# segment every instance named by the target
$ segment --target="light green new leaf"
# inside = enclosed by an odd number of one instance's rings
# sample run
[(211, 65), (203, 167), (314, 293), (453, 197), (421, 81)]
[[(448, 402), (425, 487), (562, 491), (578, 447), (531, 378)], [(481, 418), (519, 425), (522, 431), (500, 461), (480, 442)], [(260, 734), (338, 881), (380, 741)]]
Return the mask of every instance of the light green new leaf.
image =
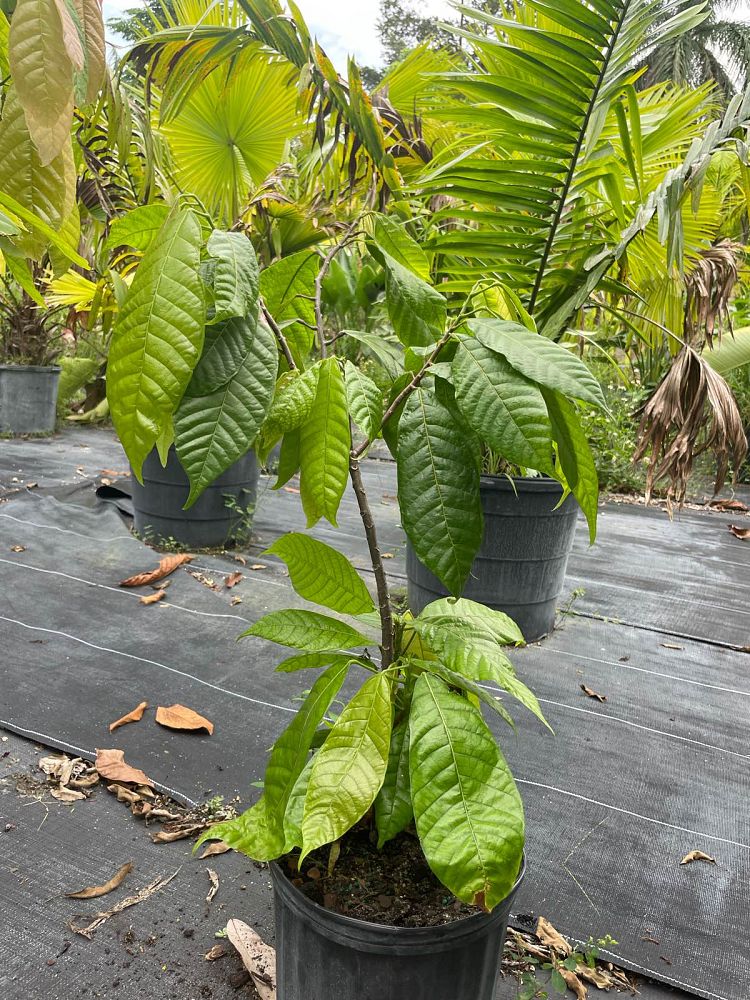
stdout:
[(599, 487), (597, 471), (593, 454), (574, 407), (569, 400), (559, 393), (545, 389), (543, 392), (552, 424), (553, 436), (556, 442), (558, 458), (568, 487), (577, 500), (587, 520), (591, 545), (595, 541), (597, 529)]
[(452, 693), (440, 679), (424, 674), (417, 679), (410, 715), (410, 780), (416, 827), (425, 856), (435, 875), (461, 900), (491, 910), (509, 894), (515, 883), (521, 865), (524, 840), (523, 806), (510, 770), (480, 712), (464, 698)]
[(295, 784), (290, 795), (284, 819), (284, 855), (302, 847), (302, 824), (304, 812), (304, 805), (315, 757), (311, 757), (306, 764)]
[(146, 251), (165, 222), (170, 210), (167, 205), (158, 203), (139, 206), (128, 213), (113, 220), (111, 224), (105, 246), (108, 251), (125, 246), (142, 252)]
[(444, 598), (433, 602), (426, 606), (418, 617), (420, 621), (429, 622), (434, 619), (443, 620), (453, 618), (470, 623), (474, 628), (485, 631), (501, 645), (510, 644), (519, 645), (524, 643), (524, 638), (517, 624), (506, 614), (465, 598)]
[(254, 636), (294, 648), (311, 652), (319, 652), (365, 646), (370, 640), (346, 623), (315, 612), (304, 610), (290, 609), (268, 613), (239, 637)]
[(385, 215), (376, 215), (373, 230), (373, 239), (378, 249), (426, 282), (430, 281), (430, 264), (427, 256), (421, 247), (406, 231), (402, 225)]
[(299, 472), (300, 464), (300, 431), (296, 429), (285, 434), (281, 443), (277, 473), (277, 479), (272, 488), (276, 490), (280, 489)]
[(380, 672), (368, 679), (343, 710), (322, 747), (315, 757), (305, 802), (302, 830), (303, 847), (300, 862), (312, 851), (339, 838), (358, 822), (372, 805), (383, 784), (388, 761), (392, 721), (391, 678), (387, 673)]
[(474, 697), (474, 703), (478, 708), (480, 702), (486, 705), (515, 731), (516, 727), (513, 718), (505, 708), (499, 696), (493, 694), (486, 688), (451, 669), (436, 659), (423, 660), (418, 658), (409, 661), (413, 666), (435, 675), (445, 682), (452, 688), (463, 691)]
[(345, 384), (349, 410), (353, 419), (368, 439), (372, 440), (378, 435), (383, 415), (383, 396), (375, 383), (350, 361), (345, 361)]
[(407, 347), (424, 347), (434, 343), (444, 334), (447, 312), (447, 304), (443, 295), (387, 253), (381, 252), (386, 278), (386, 303), (393, 327), (400, 341)]
[(252, 807), (234, 819), (218, 823), (208, 827), (197, 840), (194, 850), (198, 849), (206, 840), (221, 840), (231, 848), (257, 861), (268, 861), (276, 859), (283, 852), (284, 840), (280, 838), (277, 830), (269, 818), (265, 796), (262, 796)]
[(300, 490), (302, 503), (307, 519), (307, 526), (312, 528), (323, 516), (336, 528), (338, 509), (347, 483), (349, 468), (350, 428), (344, 380), (337, 358), (328, 358), (320, 364), (316, 396), (308, 417), (300, 429)]
[(453, 595), (461, 592), (482, 538), (482, 516), (479, 492), (479, 472), (470, 450), (447, 409), (441, 405), (432, 392), (420, 387), (408, 399), (399, 422), (397, 452), (398, 489), (404, 528), (418, 557), (445, 585)]
[(413, 817), (410, 789), (409, 764), (409, 721), (407, 715), (392, 729), (387, 769), (383, 785), (375, 801), (374, 811), (378, 833), (378, 850), (400, 833), (409, 825)]
[(356, 615), (374, 610), (375, 605), (364, 582), (346, 557), (323, 542), (304, 534), (291, 532), (276, 540), (265, 552), (280, 557), (287, 565), (292, 586), (298, 594), (307, 600), (343, 614)]
[(201, 232), (198, 220), (190, 210), (177, 209), (172, 212), (140, 263), (119, 314), (111, 345), (107, 373), (107, 395), (114, 424), (136, 477), (140, 479), (142, 465), (184, 394), (203, 345), (205, 312), (202, 284), (198, 272), (200, 260)]
[(255, 251), (249, 239), (244, 233), (214, 230), (208, 240), (206, 249), (209, 256), (216, 260), (213, 283), (215, 311), (211, 323), (219, 323), (231, 318), (258, 315), (259, 269)]
[(33, 275), (30, 266), (25, 258), (16, 256), (4, 251), (4, 260), (8, 270), (21, 287), (32, 300), (42, 309), (47, 309), (47, 304), (35, 284)]
[(563, 346), (514, 322), (492, 319), (470, 321), (469, 327), (484, 346), (504, 357), (510, 365), (533, 382), (560, 392), (571, 398), (589, 402), (604, 409), (606, 405), (600, 384), (583, 362)]
[[(175, 416), (176, 447), (180, 461), (188, 475), (191, 488), (186, 508), (193, 504), (206, 487), (249, 450), (259, 431), (271, 403), (278, 368), (278, 353), (273, 333), (256, 315), (228, 321), (224, 328), (242, 326), (246, 333), (244, 356), (237, 372), (225, 385), (208, 395), (202, 394), (201, 385), (205, 380), (200, 373), (201, 363), (196, 368), (197, 384), (190, 383)], [(218, 349), (212, 350), (212, 366), (216, 368)], [(231, 348), (231, 343), (227, 350), (227, 361)], [(226, 335), (232, 341), (231, 332)]]
[(550, 423), (543, 397), (539, 388), (516, 370), (502, 357), (487, 348), (476, 339), (466, 338), (459, 343), (453, 363), (453, 371), (456, 400), (465, 418), (475, 432), (494, 450), (511, 463), (550, 474), (553, 470), (553, 452)]
[(314, 298), (315, 292), (315, 281), (320, 265), (318, 255), (311, 251), (300, 251), (273, 263), (262, 271), (260, 277), (260, 292), (269, 311), (277, 323), (281, 327), (298, 366), (304, 368), (304, 362), (313, 343), (315, 320)]

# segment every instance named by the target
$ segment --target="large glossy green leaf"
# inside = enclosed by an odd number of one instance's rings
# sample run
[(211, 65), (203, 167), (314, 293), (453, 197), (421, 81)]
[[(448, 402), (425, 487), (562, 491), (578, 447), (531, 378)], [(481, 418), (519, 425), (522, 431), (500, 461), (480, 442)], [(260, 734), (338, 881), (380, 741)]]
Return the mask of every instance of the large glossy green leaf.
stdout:
[(587, 519), (591, 545), (596, 540), (599, 490), (598, 476), (594, 457), (580, 421), (574, 407), (565, 396), (551, 390), (544, 389), (544, 396), (552, 423), (553, 436), (556, 442), (558, 458), (568, 487), (576, 498)]
[(473, 338), (464, 338), (458, 346), (452, 368), (457, 402), (465, 418), (475, 432), (496, 452), (513, 464), (547, 473), (553, 471), (553, 452), (550, 422), (540, 388), (513, 368), (506, 360)]
[(373, 239), (378, 249), (426, 282), (430, 281), (430, 264), (427, 256), (419, 245), (396, 220), (382, 214), (375, 217), (373, 232)]
[(511, 773), (479, 711), (462, 697), (454, 693), (438, 678), (424, 674), (417, 679), (410, 715), (410, 780), (416, 827), (427, 860), (434, 873), (459, 899), (491, 910), (507, 896), (513, 887), (521, 865), (524, 840), (523, 807)]
[(394, 838), (408, 826), (413, 817), (410, 788), (409, 761), (409, 721), (407, 715), (392, 728), (387, 769), (383, 785), (375, 801), (374, 811), (378, 835), (378, 849)]
[(260, 277), (260, 288), (261, 294), (272, 316), (281, 328), (299, 367), (305, 367), (304, 361), (313, 343), (315, 322), (314, 298), (315, 294), (315, 280), (321, 263), (315, 252), (301, 251), (273, 263), (262, 271)]
[[(190, 480), (190, 493), (186, 505), (190, 506), (212, 482), (250, 449), (264, 421), (272, 400), (278, 365), (278, 353), (274, 335), (264, 322), (251, 314), (246, 318), (227, 321), (223, 330), (229, 342), (225, 355), (228, 367), (234, 339), (232, 329), (236, 326), (242, 327), (245, 334), (242, 361), (236, 373), (227, 383), (208, 395), (203, 394), (201, 387), (205, 380), (201, 373), (201, 363), (195, 368), (196, 385), (191, 381), (175, 415), (174, 422), (177, 454)], [(213, 344), (212, 367), (217, 368), (217, 354), (221, 354), (221, 348)]]
[(479, 492), (479, 471), (461, 433), (455, 426), (448, 410), (440, 404), (432, 392), (420, 387), (409, 397), (399, 421), (397, 455), (398, 489), (404, 529), (418, 557), (445, 585), (454, 594), (460, 593), (482, 539), (482, 516)]
[(504, 706), (500, 696), (492, 694), (488, 688), (451, 669), (437, 659), (426, 659), (416, 658), (411, 661), (411, 666), (425, 672), (433, 674), (455, 689), (473, 697), (475, 706), (480, 707), (480, 703), (486, 705), (516, 732), (516, 728), (514, 720)]
[(353, 419), (368, 439), (372, 440), (378, 435), (383, 415), (383, 396), (376, 384), (355, 365), (349, 361), (345, 361), (345, 384), (349, 410)]
[(336, 841), (353, 826), (371, 807), (383, 784), (387, 768), (392, 721), (391, 676), (381, 672), (368, 679), (345, 707), (315, 758), (305, 801), (302, 829), (303, 845), (301, 859), (322, 845)]
[(259, 272), (257, 259), (252, 243), (244, 233), (214, 230), (208, 240), (206, 249), (209, 256), (216, 261), (213, 282), (215, 311), (211, 323), (219, 323), (235, 317), (253, 317), (258, 314)]
[(165, 222), (170, 210), (167, 205), (158, 203), (139, 206), (126, 214), (114, 219), (111, 224), (105, 246), (110, 251), (119, 247), (129, 247), (142, 252), (146, 251)]
[(291, 609), (269, 613), (240, 635), (241, 637), (255, 636), (287, 646), (311, 652), (320, 652), (366, 646), (370, 640), (346, 623), (313, 611)]
[(355, 615), (374, 611), (375, 605), (364, 582), (347, 558), (328, 545), (308, 535), (292, 532), (276, 540), (266, 551), (277, 556), (287, 564), (292, 585), (297, 593), (307, 600), (343, 614)]
[(85, 40), (86, 74), (86, 88), (85, 101), (89, 103), (93, 102), (104, 84), (106, 75), (106, 54), (105, 33), (102, 15), (102, 7), (99, 0), (74, 0), (76, 9), (79, 16)]
[(259, 440), (258, 456), (264, 461), (276, 442), (288, 432), (297, 430), (307, 419), (315, 399), (318, 383), (319, 369), (317, 365), (301, 373), (296, 370), (284, 372), (278, 381), (272, 403)]
[(302, 503), (307, 519), (307, 526), (312, 527), (323, 516), (335, 527), (337, 523), (337, 513), (348, 479), (350, 440), (350, 428), (344, 379), (337, 358), (327, 358), (320, 365), (316, 396), (308, 417), (300, 429), (300, 490)]
[(119, 314), (111, 345), (107, 373), (107, 393), (113, 422), (136, 476), (140, 478), (142, 465), (184, 394), (203, 346), (205, 311), (202, 284), (198, 273), (202, 231), (195, 215), (187, 209), (176, 209), (169, 217), (141, 261)]
[(394, 329), (401, 342), (408, 347), (428, 346), (436, 342), (444, 333), (448, 305), (443, 295), (387, 253), (382, 252), (381, 256), (384, 264), (386, 277), (386, 299), (388, 311)]
[(470, 623), (476, 629), (485, 631), (501, 645), (509, 644), (518, 645), (524, 643), (524, 638), (517, 624), (507, 615), (477, 602), (464, 598), (442, 598), (427, 605), (419, 615), (419, 620), (426, 622), (436, 619), (445, 620), (453, 618), (457, 620)]
[(280, 447), (276, 481), (271, 489), (277, 490), (281, 488), (293, 477), (299, 472), (300, 464), (300, 433), (299, 428), (286, 433), (283, 438)]
[(311, 757), (305, 766), (293, 788), (290, 795), (284, 820), (284, 835), (285, 839), (284, 854), (290, 853), (293, 849), (302, 847), (302, 824), (304, 813), (304, 805), (315, 757)]
[(560, 344), (532, 331), (517, 323), (493, 319), (473, 320), (468, 325), (483, 345), (506, 359), (514, 368), (533, 382), (557, 391), (571, 398), (583, 400), (605, 409), (605, 402), (601, 387), (586, 365), (570, 351)]

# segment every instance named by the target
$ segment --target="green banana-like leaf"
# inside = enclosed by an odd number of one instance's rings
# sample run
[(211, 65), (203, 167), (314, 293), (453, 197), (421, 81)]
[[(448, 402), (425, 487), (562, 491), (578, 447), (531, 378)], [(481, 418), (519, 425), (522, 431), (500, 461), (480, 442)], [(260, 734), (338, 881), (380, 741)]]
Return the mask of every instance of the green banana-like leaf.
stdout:
[(553, 436), (557, 445), (557, 454), (567, 486), (576, 498), (587, 520), (589, 530), (590, 544), (595, 542), (597, 530), (599, 487), (598, 476), (593, 454), (574, 407), (565, 396), (546, 388), (543, 392), (552, 424)]
[(387, 768), (392, 723), (391, 676), (384, 672), (379, 672), (366, 681), (343, 710), (314, 760), (305, 801), (302, 829), (303, 846), (300, 862), (312, 851), (339, 838), (358, 822), (372, 805), (383, 784)]
[(375, 801), (374, 811), (378, 835), (378, 850), (408, 827), (413, 817), (410, 789), (409, 762), (409, 721), (407, 715), (392, 729), (387, 769), (383, 785)]
[(447, 620), (451, 618), (470, 623), (475, 629), (485, 631), (497, 642), (502, 645), (510, 644), (519, 645), (524, 644), (524, 638), (517, 624), (506, 614), (465, 598), (442, 598), (427, 605), (418, 616), (419, 620), (428, 623), (434, 619)]
[(350, 664), (354, 659), (353, 654), (335, 650), (321, 652), (297, 654), (287, 658), (277, 665), (274, 671), (282, 673), (291, 673), (306, 669), (314, 669), (331, 666), (345, 662)]
[(259, 271), (257, 259), (252, 243), (244, 233), (214, 230), (208, 240), (206, 249), (209, 256), (216, 261), (213, 285), (215, 310), (211, 323), (219, 323), (232, 318), (258, 315)]
[(268, 613), (239, 637), (255, 636), (287, 646), (310, 652), (321, 652), (365, 646), (370, 640), (346, 623), (318, 613), (305, 610), (290, 609)]
[(386, 252), (380, 251), (380, 256), (384, 264), (386, 279), (386, 300), (389, 316), (399, 340), (407, 347), (424, 347), (434, 343), (444, 334), (447, 312), (447, 304), (443, 295)]
[(716, 343), (713, 348), (706, 348), (703, 354), (705, 360), (719, 375), (724, 375), (737, 368), (750, 364), (750, 327), (735, 330), (732, 334), (724, 334), (720, 342)]
[(601, 386), (585, 364), (562, 345), (513, 322), (493, 319), (471, 321), (467, 324), (477, 338), (485, 347), (502, 356), (520, 373), (539, 385), (555, 390), (571, 398), (589, 402), (602, 408), (606, 406)]
[(490, 350), (477, 340), (466, 336), (459, 344), (452, 366), (456, 400), (465, 418), (474, 431), (493, 449), (513, 464), (551, 474), (553, 470), (553, 449), (550, 422), (540, 388), (515, 369), (501, 356)]
[(296, 370), (284, 372), (278, 381), (273, 400), (259, 439), (258, 452), (263, 462), (275, 444), (283, 435), (300, 427), (308, 417), (316, 396), (319, 371), (318, 365), (314, 365), (302, 373)]
[(350, 440), (350, 427), (344, 379), (337, 358), (331, 357), (320, 363), (316, 396), (308, 417), (300, 429), (300, 492), (308, 528), (314, 526), (323, 516), (336, 528), (338, 509), (348, 480)]
[(292, 585), (296, 592), (307, 600), (343, 614), (354, 615), (366, 613), (375, 609), (374, 603), (364, 582), (347, 558), (328, 545), (308, 535), (292, 532), (277, 539), (265, 552), (276, 555), (286, 563)]
[(192, 211), (177, 208), (172, 212), (140, 263), (119, 313), (110, 348), (107, 372), (107, 396), (114, 425), (136, 476), (140, 480), (142, 464), (182, 398), (202, 350), (204, 335), (205, 307), (201, 280), (198, 273), (201, 242), (200, 224)]
[(345, 384), (349, 410), (353, 419), (369, 440), (373, 440), (379, 433), (383, 415), (383, 396), (375, 383), (350, 361), (345, 361)]
[(260, 292), (270, 313), (282, 329), (298, 367), (304, 368), (306, 358), (313, 343), (315, 323), (315, 281), (320, 265), (320, 260), (315, 252), (305, 250), (280, 259), (262, 270), (260, 277)]
[(113, 220), (110, 226), (105, 246), (108, 252), (120, 247), (128, 247), (144, 253), (151, 244), (165, 222), (170, 210), (166, 204), (155, 203), (137, 207), (126, 214)]
[(482, 514), (479, 493), (479, 471), (460, 431), (456, 429), (449, 413), (428, 389), (419, 386), (409, 397), (399, 421), (397, 451), (398, 488), (404, 529), (418, 557), (444, 584), (453, 595), (461, 592), (482, 538)]
[[(174, 421), (176, 446), (179, 459), (190, 479), (190, 493), (185, 507), (192, 505), (206, 487), (249, 450), (259, 431), (271, 404), (278, 367), (278, 352), (274, 336), (265, 323), (250, 315), (244, 319), (229, 320), (223, 326), (222, 335), (211, 345), (211, 369), (232, 366), (231, 352), (236, 342), (233, 331), (240, 326), (244, 332), (243, 357), (236, 374), (224, 385), (207, 395), (200, 390), (208, 378), (201, 373), (201, 363), (196, 367), (197, 384), (190, 383), (176, 413)], [(221, 347), (226, 335), (226, 351)]]
[(416, 827), (425, 856), (435, 875), (461, 900), (491, 910), (509, 894), (513, 887), (521, 865), (524, 841), (523, 806), (510, 770), (480, 712), (461, 696), (451, 692), (445, 682), (423, 673), (416, 682), (410, 715), (410, 782)]

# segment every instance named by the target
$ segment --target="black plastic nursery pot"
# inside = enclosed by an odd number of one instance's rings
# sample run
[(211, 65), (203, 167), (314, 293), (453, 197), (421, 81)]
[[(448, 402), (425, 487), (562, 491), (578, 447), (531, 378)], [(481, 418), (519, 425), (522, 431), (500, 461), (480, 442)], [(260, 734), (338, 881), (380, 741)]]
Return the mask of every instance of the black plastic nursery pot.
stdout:
[(255, 452), (249, 452), (212, 483), (188, 510), (182, 510), (190, 491), (188, 478), (173, 447), (169, 450), (167, 465), (163, 467), (155, 448), (143, 463), (143, 485), (132, 475), (132, 494), (135, 530), (144, 540), (162, 543), (172, 540), (188, 548), (212, 548), (243, 540), (248, 536), (256, 501), (259, 472)]
[[(509, 478), (482, 476), (480, 490), (484, 519), (484, 537), (463, 593), (465, 597), (506, 613), (517, 623), (527, 642), (533, 642), (550, 633), (554, 626), (557, 602), (562, 592), (568, 559), (573, 543), (579, 506), (571, 495), (558, 507), (563, 492), (560, 484), (550, 478)], [(438, 579), (421, 564), (410, 545), (407, 549), (408, 602), (415, 613), (448, 592)]]
[(404, 928), (358, 920), (326, 909), (309, 899), (287, 879), (276, 863), (271, 866), (275, 902), (276, 940), (277, 1000), (494, 1000), (501, 956), (512, 900), (525, 873), (525, 863), (509, 896), (489, 914), (480, 913), (438, 927)]
[(54, 432), (56, 423), (56, 412), (60, 366), (0, 365), (0, 434), (20, 435), (27, 434), (50, 434)]

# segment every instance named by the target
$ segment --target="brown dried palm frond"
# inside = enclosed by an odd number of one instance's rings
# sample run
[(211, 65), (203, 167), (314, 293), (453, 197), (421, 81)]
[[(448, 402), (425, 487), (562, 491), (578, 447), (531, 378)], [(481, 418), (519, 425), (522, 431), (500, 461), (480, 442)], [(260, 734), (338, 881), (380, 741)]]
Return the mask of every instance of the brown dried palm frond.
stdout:
[(634, 461), (638, 461), (649, 455), (645, 498), (649, 502), (655, 483), (667, 479), (669, 483), (667, 498), (680, 504), (684, 501), (688, 480), (696, 457), (711, 450), (716, 460), (715, 494), (724, 486), (730, 463), (737, 470), (747, 454), (748, 444), (739, 410), (733, 395), (724, 379), (712, 369), (696, 351), (686, 345), (676, 357), (668, 372), (643, 409)]
[(729, 308), (732, 292), (740, 277), (740, 259), (744, 250), (743, 245), (729, 239), (722, 239), (701, 253), (699, 259), (685, 279), (686, 293), (685, 316), (685, 340), (698, 348), (705, 341), (712, 347), (715, 332), (720, 338), (725, 322), (731, 331)]

